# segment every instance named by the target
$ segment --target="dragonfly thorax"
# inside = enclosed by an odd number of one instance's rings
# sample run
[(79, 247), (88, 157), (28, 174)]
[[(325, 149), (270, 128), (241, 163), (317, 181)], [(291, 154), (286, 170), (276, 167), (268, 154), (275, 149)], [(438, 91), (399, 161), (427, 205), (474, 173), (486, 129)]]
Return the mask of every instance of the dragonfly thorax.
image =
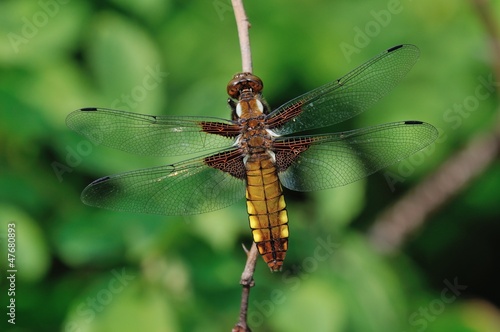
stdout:
[[(238, 118), (243, 119), (252, 119), (261, 117), (264, 113), (264, 106), (260, 99), (255, 96), (248, 100), (240, 100), (236, 105), (235, 111)], [(264, 119), (260, 120), (264, 122)]]
[(237, 144), (242, 150), (245, 155), (249, 155), (260, 154), (265, 153), (271, 149), (274, 139), (274, 135), (268, 130), (265, 127), (263, 119), (250, 119), (249, 121), (245, 121), (245, 124), (249, 124), (248, 126), (244, 124), (242, 132), (237, 141)]

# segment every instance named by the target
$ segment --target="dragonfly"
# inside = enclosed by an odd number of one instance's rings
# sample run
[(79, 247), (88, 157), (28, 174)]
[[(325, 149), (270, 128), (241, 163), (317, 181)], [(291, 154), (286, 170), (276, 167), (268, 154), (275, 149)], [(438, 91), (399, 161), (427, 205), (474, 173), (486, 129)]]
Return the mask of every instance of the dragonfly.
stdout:
[(432, 143), (438, 136), (437, 130), (430, 124), (419, 121), (402, 121), (349, 131), (305, 136), (304, 132), (334, 125), (358, 115), (368, 109), (400, 82), (418, 60), (419, 50), (415, 45), (405, 44), (390, 48), (340, 78), (293, 99), (272, 111), (262, 96), (263, 81), (255, 75), (246, 72), (235, 74), (227, 86), (231, 116), (231, 120), (202, 116), (167, 116), (145, 115), (103, 108), (82, 108), (69, 114), (66, 121), (69, 127), (95, 143), (135, 154), (160, 157), (193, 154), (199, 155), (182, 162), (102, 177), (89, 184), (83, 191), (81, 197), (84, 204), (111, 210), (164, 215), (188, 215), (205, 213), (226, 207), (246, 197), (250, 228), (259, 253), (272, 271), (281, 271), (288, 246), (289, 231), (287, 210), (282, 187), (302, 192), (327, 189), (349, 184), (404, 159)]

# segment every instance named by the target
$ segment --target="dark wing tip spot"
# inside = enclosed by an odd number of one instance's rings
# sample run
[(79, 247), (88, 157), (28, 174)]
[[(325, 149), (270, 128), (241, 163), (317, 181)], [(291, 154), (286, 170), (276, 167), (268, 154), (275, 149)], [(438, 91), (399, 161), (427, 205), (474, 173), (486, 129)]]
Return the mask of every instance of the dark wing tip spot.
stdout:
[(404, 46), (402, 45), (399, 45), (392, 47), (387, 50), (387, 52), (391, 52), (401, 48)]
[(410, 125), (419, 125), (424, 123), (421, 121), (406, 121), (403, 123)]
[(97, 111), (98, 109), (94, 107), (86, 107), (88, 108), (83, 108), (79, 110), (85, 112), (86, 112), (89, 111), (87, 112), (93, 111)]

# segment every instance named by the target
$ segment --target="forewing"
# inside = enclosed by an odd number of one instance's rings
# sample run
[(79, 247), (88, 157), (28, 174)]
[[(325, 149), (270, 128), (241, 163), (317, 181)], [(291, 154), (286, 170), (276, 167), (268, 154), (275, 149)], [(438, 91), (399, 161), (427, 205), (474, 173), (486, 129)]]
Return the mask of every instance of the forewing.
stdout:
[(326, 189), (345, 185), (363, 178), (383, 168), (402, 160), (432, 143), (438, 136), (437, 130), (430, 124), (414, 121), (391, 123), (373, 127), (340, 133), (316, 136), (309, 136), (281, 138), (275, 142), (275, 151), (279, 173), (279, 177), (283, 186), (295, 191), (308, 191)]
[(284, 135), (322, 127), (330, 126), (353, 117), (365, 111), (397, 85), (413, 66), (419, 57), (419, 49), (413, 45), (399, 45), (385, 51), (352, 71), (343, 77), (313, 90), (288, 102), (269, 114), (268, 125), (277, 135)]
[(162, 156), (172, 156), (203, 152), (229, 147), (234, 143), (234, 139), (239, 133), (239, 129), (232, 122), (222, 119), (207, 117), (187, 117), (153, 116), (101, 108), (85, 108), (70, 113), (66, 120), (68, 127), (83, 135), (97, 145), (103, 145), (139, 155)]
[[(133, 171), (105, 177), (95, 181), (85, 188), (82, 194), (82, 201), (89, 205), (112, 210), (142, 213), (170, 215), (186, 215), (204, 213), (227, 207), (245, 196), (245, 185), (244, 178), (238, 178), (225, 171), (207, 165), (206, 160), (210, 159), (210, 163), (216, 164), (217, 155), (170, 165)], [(241, 159), (233, 158), (229, 160), (221, 160), (225, 168), (229, 169), (234, 168), (240, 169), (243, 164)], [(235, 157), (236, 153), (234, 150), (231, 154)]]

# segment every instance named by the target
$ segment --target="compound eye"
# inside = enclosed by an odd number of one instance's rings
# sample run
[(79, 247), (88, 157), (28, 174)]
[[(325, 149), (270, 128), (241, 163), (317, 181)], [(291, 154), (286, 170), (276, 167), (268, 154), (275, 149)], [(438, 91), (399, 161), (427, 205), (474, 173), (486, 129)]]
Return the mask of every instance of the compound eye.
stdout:
[(259, 93), (261, 92), (263, 88), (263, 84), (261, 79), (256, 76), (252, 75), (251, 79), (250, 77), (248, 83), (248, 84), (252, 89), (254, 93)]
[(227, 92), (230, 97), (237, 99), (243, 90), (251, 90), (255, 93), (261, 92), (263, 88), (263, 84), (260, 78), (250, 73), (237, 73), (233, 78), (227, 85)]
[(228, 83), (227, 88), (227, 92), (230, 97), (233, 98), (237, 99), (239, 97), (240, 91), (240, 87), (238, 82), (234, 82), (234, 80), (232, 80)]

